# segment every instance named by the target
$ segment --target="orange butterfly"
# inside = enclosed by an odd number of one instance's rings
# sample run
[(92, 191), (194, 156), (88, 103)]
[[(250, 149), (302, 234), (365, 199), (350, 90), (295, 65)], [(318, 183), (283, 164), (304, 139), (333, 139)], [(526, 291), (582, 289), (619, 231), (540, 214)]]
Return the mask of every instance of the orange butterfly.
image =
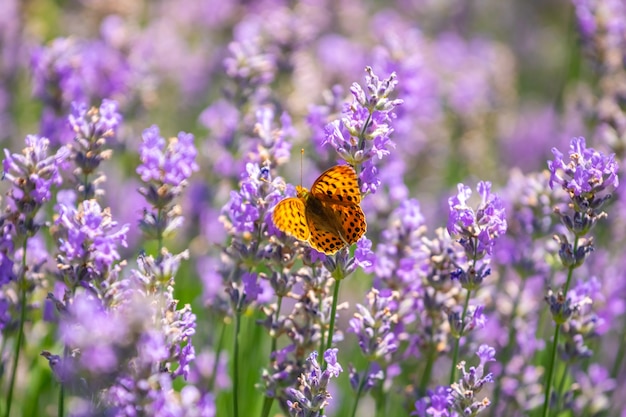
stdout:
[(349, 165), (337, 165), (327, 170), (316, 179), (310, 191), (303, 187), (297, 186), (297, 197), (287, 198), (279, 202), (276, 206), (273, 213), (273, 220), (278, 229), (303, 241), (307, 241), (314, 249), (329, 255), (333, 254), (344, 247), (357, 242), (366, 231), (366, 223), (365, 216), (360, 206), (361, 197), (356, 171)]

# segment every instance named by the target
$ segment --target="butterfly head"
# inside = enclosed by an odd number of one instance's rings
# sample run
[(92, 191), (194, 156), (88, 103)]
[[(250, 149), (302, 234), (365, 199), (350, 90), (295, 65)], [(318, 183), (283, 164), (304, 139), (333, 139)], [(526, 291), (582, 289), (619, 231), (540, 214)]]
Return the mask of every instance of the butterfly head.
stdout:
[(298, 198), (306, 200), (310, 194), (308, 189), (304, 187), (298, 185), (296, 188), (297, 196)]

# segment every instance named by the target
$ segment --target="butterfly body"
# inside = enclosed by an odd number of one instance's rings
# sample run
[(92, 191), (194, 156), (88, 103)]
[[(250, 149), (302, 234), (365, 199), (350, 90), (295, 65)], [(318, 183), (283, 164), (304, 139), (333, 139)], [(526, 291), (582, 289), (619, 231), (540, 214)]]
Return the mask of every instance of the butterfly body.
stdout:
[(345, 165), (338, 165), (327, 170), (315, 181), (310, 191), (303, 187), (297, 186), (297, 197), (287, 198), (278, 203), (273, 214), (273, 220), (277, 227), (284, 232), (309, 243), (314, 249), (327, 254), (332, 254), (344, 247), (352, 244), (359, 240), (366, 230), (365, 216), (360, 206), (361, 197), (356, 173), (352, 167)]

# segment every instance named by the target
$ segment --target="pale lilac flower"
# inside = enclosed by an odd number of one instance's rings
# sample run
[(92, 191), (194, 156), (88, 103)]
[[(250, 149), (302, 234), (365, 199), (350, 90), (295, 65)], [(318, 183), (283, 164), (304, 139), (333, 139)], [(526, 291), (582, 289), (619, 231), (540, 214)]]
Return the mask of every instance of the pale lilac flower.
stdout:
[(617, 173), (617, 165), (614, 154), (606, 155), (592, 148), (587, 148), (585, 139), (581, 137), (571, 139), (568, 161), (561, 152), (553, 147), (554, 160), (547, 162), (551, 174), (549, 187), (553, 188), (556, 183), (573, 196), (578, 197), (592, 197), (599, 194), (608, 188), (616, 188), (619, 184)]
[(116, 101), (108, 99), (104, 99), (98, 108), (90, 108), (83, 102), (71, 102), (71, 111), (68, 120), (72, 129), (77, 135), (76, 140), (81, 141), (92, 141), (100, 147), (105, 140), (115, 138), (118, 128), (122, 121), (122, 116), (118, 111), (118, 105)]
[(475, 210), (467, 204), (472, 192), (470, 188), (462, 184), (458, 184), (458, 194), (448, 200), (449, 208), (448, 232), (453, 236), (460, 236), (459, 241), (465, 249), (469, 259), (480, 259), (487, 255), (491, 255), (496, 240), (506, 232), (507, 225), (503, 203), (497, 195), (491, 193), (491, 183), (481, 181), (476, 188), (482, 199)]
[(393, 131), (389, 123), (395, 118), (394, 108), (402, 103), (402, 100), (389, 98), (397, 84), (396, 75), (392, 74), (386, 79), (380, 80), (368, 66), (366, 75), (367, 95), (358, 83), (354, 83), (350, 89), (353, 97), (353, 104), (345, 105), (341, 119), (330, 122), (325, 129), (325, 138), (323, 145), (331, 145), (341, 158), (354, 166), (360, 167), (361, 191), (375, 193), (380, 184), (375, 163), (387, 156), (395, 145), (390, 137)]
[(372, 289), (367, 295), (367, 305), (356, 304), (357, 311), (349, 323), (349, 330), (357, 336), (361, 350), (368, 361), (385, 360), (389, 360), (392, 353), (397, 350), (399, 342), (393, 332), (398, 320), (397, 312), (398, 294), (388, 289), (382, 290)]
[(337, 349), (328, 349), (324, 354), (325, 362), (327, 366), (323, 371), (317, 361), (317, 352), (312, 352), (307, 360), (308, 364), (308, 368), (299, 378), (299, 389), (290, 388), (286, 391), (291, 400), (286, 401), (291, 417), (317, 416), (321, 416), (321, 410), (328, 406), (331, 396), (328, 390), (328, 383), (331, 377), (337, 377), (343, 371), (341, 365), (337, 362), (336, 357)]
[(110, 269), (114, 262), (122, 259), (118, 251), (118, 246), (126, 247), (126, 234), (130, 225), (124, 225), (117, 229), (117, 222), (112, 219), (110, 210), (101, 208), (96, 200), (85, 200), (76, 208), (62, 204), (58, 206), (59, 216), (55, 222), (58, 227), (59, 250), (69, 263), (80, 263), (93, 264), (92, 274), (104, 273)]
[(87, 103), (108, 98), (121, 99), (128, 95), (133, 87), (133, 72), (127, 58), (120, 50), (100, 39), (87, 40), (76, 38), (57, 38), (48, 45), (37, 48), (32, 54), (31, 63), (33, 78), (33, 95), (45, 104), (42, 116), (42, 134), (54, 138), (55, 142), (67, 143), (71, 141), (73, 133), (64, 118), (59, 118), (58, 114), (68, 111), (72, 102), (82, 102)]
[(18, 210), (25, 214), (32, 215), (33, 210), (37, 211), (34, 205), (40, 205), (51, 199), (51, 185), (60, 185), (62, 180), (59, 169), (70, 154), (70, 150), (66, 147), (61, 147), (54, 155), (49, 155), (50, 142), (47, 138), (29, 134), (25, 139), (26, 145), (21, 154), (15, 153), (11, 154), (8, 149), (4, 150), (5, 157), (3, 161), (4, 179), (14, 184), (10, 195)]
[(175, 187), (179, 186), (191, 176), (194, 171), (200, 170), (195, 160), (197, 152), (193, 142), (193, 135), (184, 132), (180, 132), (177, 137), (167, 141), (160, 136), (158, 127), (155, 125), (143, 131), (142, 137), (143, 141), (139, 150), (140, 158), (142, 162), (137, 168), (137, 172), (145, 183), (165, 184)]
[(424, 417), (458, 417), (451, 409), (453, 404), (453, 398), (451, 393), (452, 389), (448, 387), (440, 386), (433, 390), (429, 390), (426, 397), (421, 398), (420, 400), (416, 401), (415, 406), (416, 410), (410, 414), (413, 416)]

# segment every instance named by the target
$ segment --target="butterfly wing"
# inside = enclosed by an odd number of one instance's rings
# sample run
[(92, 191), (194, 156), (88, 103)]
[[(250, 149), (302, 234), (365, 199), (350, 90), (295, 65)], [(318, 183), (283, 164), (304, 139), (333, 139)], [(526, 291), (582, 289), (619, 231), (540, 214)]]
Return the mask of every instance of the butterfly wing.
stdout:
[(319, 227), (313, 221), (309, 221), (310, 236), (309, 243), (312, 247), (320, 252), (330, 255), (335, 253), (340, 249), (347, 245), (339, 235), (339, 234), (333, 232)]
[(341, 224), (343, 231), (343, 237), (350, 245), (358, 241), (366, 231), (367, 226), (364, 213), (359, 205), (346, 205), (344, 206), (339, 206), (339, 210), (341, 218)]
[(320, 175), (311, 188), (311, 192), (314, 196), (323, 201), (343, 205), (358, 205), (361, 200), (361, 195), (358, 183), (358, 178), (354, 169), (348, 165), (338, 165), (328, 169)]
[(306, 219), (305, 212), (305, 204), (300, 198), (286, 198), (278, 203), (274, 209), (272, 218), (277, 228), (286, 233), (300, 240), (306, 241), (309, 240), (310, 232)]

